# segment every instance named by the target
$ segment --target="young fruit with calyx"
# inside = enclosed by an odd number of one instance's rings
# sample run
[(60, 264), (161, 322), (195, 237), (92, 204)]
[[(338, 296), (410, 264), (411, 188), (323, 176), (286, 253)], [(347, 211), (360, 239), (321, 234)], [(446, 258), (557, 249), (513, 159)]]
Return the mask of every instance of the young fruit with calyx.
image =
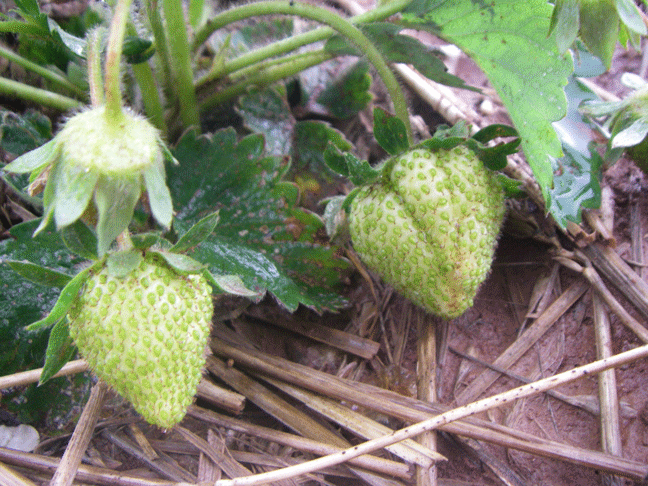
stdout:
[(173, 213), (171, 197), (165, 181), (165, 161), (175, 162), (156, 129), (143, 117), (128, 109), (116, 112), (107, 110), (104, 105), (77, 113), (69, 119), (54, 139), (42, 146), (21, 156), (4, 168), (7, 172), (30, 173), (32, 182), (44, 174), (47, 178), (43, 196), (44, 216), (37, 233), (44, 229), (53, 218), (57, 229), (67, 227), (82, 217), (88, 222), (96, 225), (99, 255), (105, 253), (115, 238), (127, 228), (131, 221), (135, 207), (143, 192), (147, 193), (151, 212), (157, 222), (167, 229), (171, 225)]
[(348, 153), (342, 154), (329, 145), (325, 153), (326, 164), (358, 186), (346, 196), (332, 198), (325, 213), (327, 232), (334, 239), (343, 238), (347, 230), (355, 249), (365, 264), (411, 301), (432, 313), (447, 319), (457, 317), (471, 307), (479, 287), (490, 271), (498, 236), (505, 212), (504, 189), (517, 192), (515, 183), (508, 182), (504, 176), (495, 172), (507, 166), (507, 156), (518, 150), (520, 140), (514, 128), (503, 125), (489, 125), (471, 136), (469, 126), (461, 122), (452, 127), (440, 126), (433, 137), (411, 147), (402, 122), (378, 107), (374, 112), (374, 136), (383, 149), (393, 156), (375, 168)]
[[(201, 263), (183, 253), (195, 247), (215, 230), (219, 214), (213, 213), (200, 220), (174, 244), (154, 233), (133, 236), (125, 239), (127, 248), (109, 252), (73, 277), (56, 274), (66, 282), (55, 305), (46, 317), (28, 327), (31, 331), (53, 325), (42, 380), (51, 378), (75, 353), (69, 338), (59, 338), (69, 335), (93, 372), (130, 402), (146, 421), (165, 429), (171, 428), (183, 418), (194, 397), (202, 373), (213, 311), (212, 293), (233, 295), (258, 299), (262, 295), (247, 288), (236, 275), (214, 275)], [(43, 283), (52, 282), (51, 271), (28, 262), (6, 261), (13, 270), (35, 282)]]
[(457, 317), (471, 307), (479, 286), (489, 273), (499, 232), (505, 212), (504, 194), (500, 183), (493, 172), (486, 168), (475, 153), (465, 145), (431, 149), (423, 144), (390, 159), (382, 165), (380, 178), (374, 182), (359, 188), (350, 203), (349, 228), (353, 246), (365, 264), (413, 302), (434, 314), (447, 319)]
[(202, 274), (180, 274), (155, 253), (149, 253), (140, 258), (140, 252), (128, 255), (140, 261), (137, 267), (123, 276), (106, 265), (92, 272), (68, 313), (70, 335), (93, 372), (129, 401), (148, 423), (167, 429), (182, 420), (195, 395), (205, 361), (205, 350), (210, 329), (213, 310), (210, 285)]

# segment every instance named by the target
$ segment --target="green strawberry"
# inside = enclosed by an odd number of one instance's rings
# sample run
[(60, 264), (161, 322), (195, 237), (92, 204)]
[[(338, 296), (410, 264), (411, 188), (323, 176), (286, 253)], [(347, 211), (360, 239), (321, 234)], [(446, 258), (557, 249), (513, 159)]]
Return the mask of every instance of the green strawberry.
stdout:
[(426, 148), (415, 149), (386, 162), (382, 180), (361, 189), (352, 202), (349, 218), (350, 231), (354, 247), (365, 263), (410, 300), (437, 315), (447, 318), (457, 317), (472, 305), (478, 288), (489, 272), (498, 235), (505, 211), (503, 191), (492, 172), (485, 168), (475, 154), (463, 145), (449, 150), (432, 151)]
[(167, 429), (182, 420), (196, 392), (205, 360), (205, 351), (213, 310), (210, 285), (202, 275), (181, 275), (168, 266), (156, 255), (148, 253), (137, 268), (123, 277), (114, 276), (107, 265), (90, 277), (68, 314), (70, 334), (92, 370), (101, 378), (132, 403), (134, 407), (148, 422)]

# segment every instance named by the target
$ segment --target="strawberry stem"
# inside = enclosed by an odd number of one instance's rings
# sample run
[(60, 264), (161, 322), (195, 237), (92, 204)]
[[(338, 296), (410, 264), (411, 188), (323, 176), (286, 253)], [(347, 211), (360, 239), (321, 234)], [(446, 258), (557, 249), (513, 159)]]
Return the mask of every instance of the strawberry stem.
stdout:
[(103, 29), (95, 29), (88, 34), (87, 51), (87, 58), (88, 78), (91, 106), (96, 107), (100, 106), (105, 102), (103, 87), (101, 59), (101, 42)]
[(327, 25), (352, 42), (367, 58), (371, 62), (378, 73), (391, 97), (396, 114), (403, 122), (407, 128), (408, 140), (412, 142), (412, 132), (405, 98), (396, 78), (375, 46), (360, 30), (347, 20), (323, 8), (312, 5), (291, 1), (272, 0), (251, 3), (230, 9), (211, 19), (208, 27), (196, 36), (204, 39), (207, 32), (212, 32), (222, 26), (251, 17), (263, 15), (293, 15), (320, 22)]
[(122, 104), (122, 95), (120, 86), (121, 76), (121, 71), (120, 67), (124, 37), (132, 0), (118, 0), (113, 16), (111, 24), (108, 42), (105, 69), (105, 86), (106, 116), (113, 119), (117, 122), (123, 117)]

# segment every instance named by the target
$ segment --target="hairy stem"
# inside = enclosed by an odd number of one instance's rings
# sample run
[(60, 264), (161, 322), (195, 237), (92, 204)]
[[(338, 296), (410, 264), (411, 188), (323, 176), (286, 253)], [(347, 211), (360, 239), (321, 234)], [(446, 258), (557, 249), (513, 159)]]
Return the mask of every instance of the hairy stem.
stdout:
[(120, 84), (121, 78), (121, 60), (123, 43), (132, 0), (119, 0), (116, 6), (111, 24), (108, 42), (105, 70), (105, 85), (106, 115), (113, 118), (118, 119), (123, 116), (122, 105), (122, 96)]
[(65, 111), (81, 107), (82, 103), (72, 98), (62, 95), (57, 94), (47, 90), (36, 88), (26, 84), (0, 77), (0, 93), (12, 97), (17, 98), (53, 108), (61, 111)]
[(23, 57), (0, 44), (0, 55), (10, 61), (22, 67), (39, 75), (45, 79), (62, 87), (83, 98), (85, 96), (85, 92), (80, 88), (72, 83), (64, 76), (57, 72), (51, 70), (45, 67), (35, 63)]
[(187, 37), (187, 28), (181, 0), (163, 0), (163, 9), (166, 22), (166, 31), (170, 49), (172, 72), (175, 88), (180, 106), (180, 116), (185, 127), (198, 126), (200, 122), (193, 80), (192, 62)]
[(276, 14), (293, 15), (324, 23), (345, 37), (364, 53), (367, 58), (377, 71), (391, 97), (397, 117), (401, 119), (407, 128), (408, 138), (412, 142), (412, 133), (406, 101), (396, 78), (385, 62), (382, 56), (368, 38), (356, 27), (345, 19), (323, 8), (291, 1), (284, 1), (278, 0), (257, 2), (230, 9), (211, 20), (210, 26), (215, 29), (227, 24), (251, 17)]
[(104, 91), (101, 61), (101, 41), (104, 33), (103, 29), (98, 28), (90, 32), (87, 39), (87, 62), (88, 78), (91, 106), (97, 107), (103, 104), (105, 100), (104, 95)]
[[(209, 108), (226, 102), (246, 92), (250, 86), (264, 86), (291, 76), (306, 69), (319, 64), (331, 58), (332, 55), (324, 51), (319, 51), (305, 54), (296, 55), (264, 66), (255, 73), (250, 73), (246, 76), (243, 76), (241, 80), (219, 90), (201, 99), (201, 110), (205, 110)], [(249, 68), (250, 72), (254, 68)]]

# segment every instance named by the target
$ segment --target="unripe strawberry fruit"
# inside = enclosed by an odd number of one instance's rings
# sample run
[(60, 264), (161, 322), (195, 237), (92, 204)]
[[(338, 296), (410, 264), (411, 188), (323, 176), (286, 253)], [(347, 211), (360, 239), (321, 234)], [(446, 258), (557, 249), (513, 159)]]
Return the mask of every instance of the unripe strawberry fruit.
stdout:
[(202, 275), (180, 275), (149, 253), (138, 267), (123, 278), (113, 277), (106, 266), (89, 278), (79, 297), (68, 314), (70, 334), (92, 370), (102, 379), (128, 400), (148, 422), (167, 429), (181, 421), (196, 392), (205, 360), (205, 351), (213, 310), (210, 285)]
[(352, 202), (349, 218), (350, 231), (354, 247), (365, 263), (410, 300), (436, 315), (446, 318), (457, 317), (472, 305), (478, 288), (489, 272), (498, 235), (505, 211), (503, 191), (494, 176), (468, 148), (459, 146), (449, 150), (414, 149), (387, 163), (381, 181), (362, 188)]

